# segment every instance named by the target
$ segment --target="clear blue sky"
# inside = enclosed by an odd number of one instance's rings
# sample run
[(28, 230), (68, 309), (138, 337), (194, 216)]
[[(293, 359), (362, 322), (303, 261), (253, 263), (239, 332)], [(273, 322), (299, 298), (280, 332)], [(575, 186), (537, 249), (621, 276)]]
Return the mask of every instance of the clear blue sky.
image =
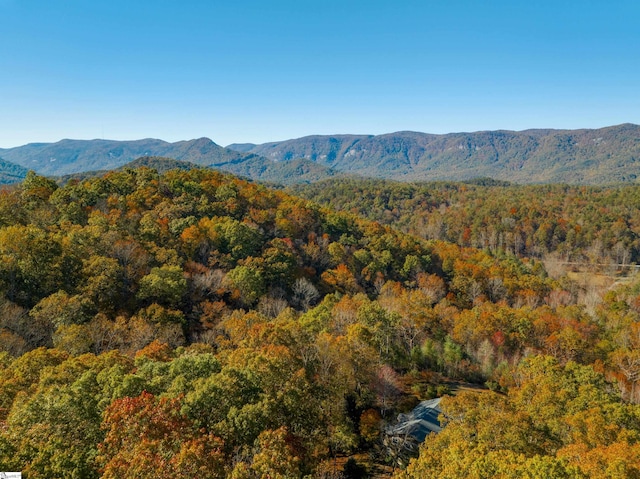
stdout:
[(233, 142), (267, 142), (312, 134), (377, 133), (410, 130), (438, 133), (492, 129), (563, 128), (593, 128), (627, 122), (640, 123), (640, 5), (637, 0), (528, 0), (355, 1), (343, 0), (199, 1), (189, 0), (0, 0), (0, 148), (65, 138), (135, 139), (153, 137), (172, 141), (206, 136), (223, 145)]

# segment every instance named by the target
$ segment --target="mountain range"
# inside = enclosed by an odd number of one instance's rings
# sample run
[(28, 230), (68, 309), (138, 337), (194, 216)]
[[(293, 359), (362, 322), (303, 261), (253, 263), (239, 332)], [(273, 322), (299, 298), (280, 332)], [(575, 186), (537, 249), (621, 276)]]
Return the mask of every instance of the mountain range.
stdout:
[(640, 126), (631, 123), (597, 129), (567, 130), (542, 129), (519, 131), (487, 131), (438, 135), (415, 132), (401, 132), (379, 135), (341, 135), (309, 136), (297, 139), (261, 144), (232, 144), (225, 148), (206, 138), (170, 143), (155, 139), (128, 141), (98, 140), (65, 140), (55, 143), (34, 143), (19, 147), (0, 150), (0, 183), (19, 181), (29, 168), (43, 175), (59, 176), (95, 170), (107, 170), (117, 168), (141, 157), (163, 157), (219, 169), (257, 180), (285, 183), (311, 182), (340, 174), (350, 174), (407, 181), (462, 180), (485, 177), (521, 183), (551, 183), (600, 184), (637, 181), (640, 177)]
[(147, 139), (131, 141), (95, 140), (75, 140), (65, 139), (55, 143), (34, 143), (10, 149), (0, 149), (0, 157), (5, 160), (45, 175), (62, 175), (95, 170), (108, 170), (116, 168), (140, 157), (151, 156), (166, 157), (186, 161), (203, 166), (236, 161), (246, 155), (221, 147), (206, 137), (193, 140), (170, 143), (155, 139)]
[(408, 181), (433, 180), (463, 180), (485, 177), (522, 183), (549, 183), (554, 182), (596, 184), (620, 182), (634, 182), (640, 175), (640, 125), (623, 124), (600, 129), (560, 130), (543, 129), (520, 131), (487, 131), (438, 135), (414, 132), (402, 132), (380, 135), (354, 135), (310, 136), (298, 139), (255, 145), (228, 145), (229, 149), (263, 156), (274, 161), (287, 161), (293, 158), (304, 158), (338, 171), (370, 176)]

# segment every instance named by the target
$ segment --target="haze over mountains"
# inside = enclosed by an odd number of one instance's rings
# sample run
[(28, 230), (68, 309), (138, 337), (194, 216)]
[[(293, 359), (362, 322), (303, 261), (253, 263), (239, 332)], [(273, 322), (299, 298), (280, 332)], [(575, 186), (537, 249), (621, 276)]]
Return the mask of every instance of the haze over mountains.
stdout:
[(207, 138), (171, 143), (154, 139), (131, 141), (93, 140), (65, 140), (55, 143), (35, 143), (9, 149), (0, 149), (0, 181), (7, 183), (19, 180), (30, 168), (43, 175), (60, 175), (117, 168), (141, 157), (164, 157), (220, 169), (258, 180), (289, 183), (315, 181), (341, 173), (406, 181), (461, 180), (484, 177), (523, 183), (547, 183), (600, 184), (637, 181), (640, 176), (640, 125), (623, 124), (599, 129), (565, 130), (487, 131), (439, 135), (414, 132), (400, 132), (381, 135), (346, 135), (314, 136), (263, 144), (233, 144), (223, 148)]

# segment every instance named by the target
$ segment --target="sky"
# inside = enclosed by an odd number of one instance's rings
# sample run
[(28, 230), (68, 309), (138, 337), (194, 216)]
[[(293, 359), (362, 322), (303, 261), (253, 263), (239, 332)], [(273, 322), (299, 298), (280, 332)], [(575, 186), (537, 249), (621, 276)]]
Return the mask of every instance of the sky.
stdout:
[(404, 130), (438, 133), (503, 129), (556, 128), (596, 128), (628, 122), (640, 124), (640, 3), (636, 0), (440, 0), (351, 1), (347, 0), (207, 0), (0, 0), (0, 147), (11, 147), (33, 142), (53, 142), (64, 138), (128, 140), (153, 137), (175, 142), (205, 136), (220, 144), (275, 141), (315, 134), (378, 134)]

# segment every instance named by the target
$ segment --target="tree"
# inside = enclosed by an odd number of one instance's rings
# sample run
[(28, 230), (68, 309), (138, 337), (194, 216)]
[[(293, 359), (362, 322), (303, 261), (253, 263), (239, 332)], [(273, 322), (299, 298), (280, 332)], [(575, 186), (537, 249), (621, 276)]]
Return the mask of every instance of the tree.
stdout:
[(242, 302), (248, 306), (252, 306), (265, 292), (264, 276), (261, 270), (254, 267), (242, 266), (238, 266), (227, 273), (227, 277), (233, 287), (239, 291)]
[(345, 264), (339, 264), (336, 268), (325, 271), (321, 276), (322, 280), (337, 291), (340, 292), (353, 294), (361, 291), (362, 289), (353, 274)]
[(32, 225), (26, 226), (16, 225), (0, 228), (0, 285), (6, 293), (7, 298), (23, 306), (31, 307), (36, 304), (39, 300), (60, 289), (60, 285), (65, 283), (61, 267), (61, 248), (58, 242), (44, 230)]
[(90, 352), (93, 345), (93, 341), (86, 325), (72, 324), (68, 325), (62, 325), (57, 328), (53, 335), (53, 343), (55, 347), (72, 355), (78, 355)]
[(21, 195), (27, 206), (32, 207), (42, 204), (48, 200), (52, 193), (58, 189), (58, 185), (51, 179), (38, 175), (30, 169), (21, 184)]
[(187, 282), (182, 270), (179, 266), (165, 265), (164, 266), (152, 268), (151, 272), (140, 280), (139, 289), (137, 296), (140, 300), (147, 301), (154, 301), (164, 305), (173, 306), (178, 304), (187, 290)]
[(299, 278), (294, 282), (293, 289), (294, 300), (304, 311), (308, 310), (311, 305), (320, 297), (320, 295), (316, 287), (306, 278)]
[(200, 434), (191, 421), (180, 412), (181, 407), (180, 399), (157, 398), (150, 394), (143, 392), (140, 396), (133, 398), (128, 397), (116, 400), (105, 411), (102, 427), (105, 431), (105, 438), (99, 447), (100, 454), (97, 461), (103, 466), (103, 479), (128, 478), (154, 478), (166, 475), (177, 477), (199, 477), (216, 479), (225, 477), (226, 465), (222, 441), (214, 436)]
[(84, 279), (83, 283), (79, 288), (82, 296), (91, 304), (95, 305), (94, 312), (100, 311), (109, 312), (116, 311), (123, 303), (120, 294), (124, 271), (116, 259), (103, 256), (93, 256), (83, 261), (82, 275)]
[(624, 375), (625, 379), (631, 384), (631, 389), (629, 395), (629, 397), (632, 402), (639, 403), (640, 399), (637, 392), (637, 384), (640, 380), (640, 349), (617, 349), (612, 355), (612, 359), (614, 363)]
[(55, 387), (47, 387), (41, 383), (35, 394), (15, 404), (8, 418), (9, 432), (17, 450), (17, 457), (22, 469), (30, 477), (68, 477), (72, 479), (98, 478), (93, 462), (96, 452), (96, 446), (101, 437), (99, 428), (100, 416), (97, 406), (97, 398), (94, 394), (95, 374), (86, 373), (71, 384)]
[(233, 479), (247, 478), (256, 479), (295, 479), (301, 477), (302, 472), (300, 459), (296, 454), (293, 439), (289, 435), (285, 427), (274, 430), (267, 430), (262, 432), (256, 441), (253, 455), (249, 464), (245, 463), (237, 464), (232, 474)]
[(85, 313), (85, 306), (80, 296), (70, 296), (65, 291), (61, 290), (43, 299), (31, 309), (29, 315), (36, 320), (50, 323), (56, 328), (63, 326), (68, 326), (74, 324), (81, 324), (87, 321), (87, 317)]
[(11, 362), (8, 367), (0, 369), (0, 384), (2, 384), (0, 391), (0, 413), (9, 411), (17, 394), (27, 390), (39, 381), (40, 375), (43, 369), (60, 364), (68, 357), (68, 353), (58, 350), (41, 347), (28, 352)]

